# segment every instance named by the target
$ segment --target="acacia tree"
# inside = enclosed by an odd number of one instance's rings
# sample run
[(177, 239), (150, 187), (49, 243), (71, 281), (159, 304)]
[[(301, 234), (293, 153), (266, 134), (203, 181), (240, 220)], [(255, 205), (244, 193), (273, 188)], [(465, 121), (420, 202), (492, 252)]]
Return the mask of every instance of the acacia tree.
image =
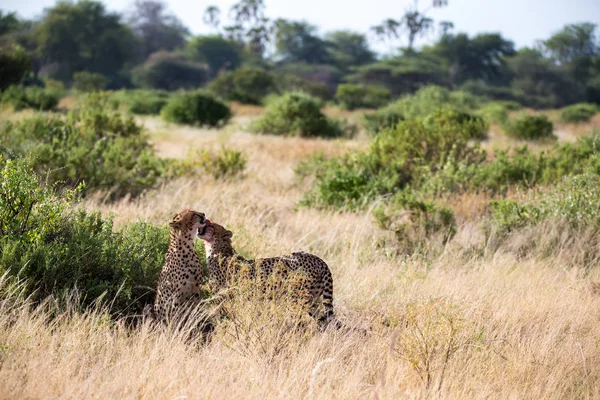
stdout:
[[(231, 22), (222, 27), (223, 35), (233, 42), (237, 43), (242, 47), (246, 47), (249, 52), (262, 58), (268, 44), (271, 40), (274, 30), (275, 24), (270, 19), (266, 17), (264, 12), (265, 8), (264, 0), (241, 0), (231, 7), (228, 13)], [(216, 6), (212, 5), (205, 10), (203, 19), (206, 24), (218, 31), (220, 24), (221, 26), (220, 9)]]
[(220, 24), (220, 17), (221, 11), (217, 6), (211, 5), (205, 11), (203, 16), (203, 20), (205, 24), (206, 24), (216, 31), (218, 31)]
[(418, 11), (418, 0), (415, 0), (413, 7), (407, 10), (400, 20), (386, 19), (382, 23), (371, 28), (372, 32), (378, 37), (383, 40), (397, 40), (403, 31), (408, 37), (408, 49), (412, 50), (417, 37), (427, 35), (433, 28), (433, 20), (425, 15), (429, 9), (443, 7), (447, 5), (447, 0), (434, 0), (431, 6), (427, 9), (423, 11)]
[(186, 37), (190, 34), (188, 30), (177, 17), (169, 13), (166, 4), (158, 0), (136, 0), (133, 6), (135, 8), (130, 12), (128, 21), (134, 32), (140, 39), (142, 43), (142, 55), (144, 58), (153, 53), (162, 50), (170, 51), (182, 46), (186, 42)]

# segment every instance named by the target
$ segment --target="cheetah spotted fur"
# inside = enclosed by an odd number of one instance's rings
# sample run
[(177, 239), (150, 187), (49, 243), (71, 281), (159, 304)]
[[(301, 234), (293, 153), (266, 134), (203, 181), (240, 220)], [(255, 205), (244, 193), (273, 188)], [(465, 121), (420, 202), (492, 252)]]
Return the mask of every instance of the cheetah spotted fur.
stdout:
[[(207, 220), (207, 227), (198, 231), (198, 237), (204, 241), (205, 245), (209, 278), (212, 285), (219, 289), (226, 287), (236, 273), (240, 272), (240, 266), (248, 267), (251, 277), (258, 277), (262, 280), (266, 279), (272, 275), (275, 268), (281, 268), (284, 274), (295, 272), (303, 273), (306, 277), (303, 282), (310, 298), (309, 303), (314, 307), (318, 307), (319, 302), (323, 304), (324, 314), (318, 321), (327, 324), (334, 318), (333, 301), (333, 282), (332, 275), (328, 266), (322, 259), (312, 254), (301, 252), (296, 252), (282, 256), (252, 260), (244, 259), (236, 253), (232, 246), (232, 232), (220, 225)], [(314, 308), (310, 314), (316, 316)]]

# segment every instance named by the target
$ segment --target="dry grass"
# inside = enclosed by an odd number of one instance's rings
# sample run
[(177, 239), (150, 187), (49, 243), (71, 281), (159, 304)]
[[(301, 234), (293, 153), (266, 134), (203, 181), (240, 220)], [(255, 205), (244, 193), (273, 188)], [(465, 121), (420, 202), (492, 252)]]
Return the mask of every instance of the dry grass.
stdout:
[[(359, 214), (296, 208), (304, 189), (294, 181), (293, 166), (309, 154), (320, 151), (332, 155), (365, 145), (357, 141), (331, 141), (249, 136), (236, 124), (224, 132), (171, 127), (150, 119), (144, 119), (160, 154), (183, 158), (190, 147), (215, 147), (223, 143), (242, 150), (249, 156), (247, 177), (220, 182), (210, 178), (178, 179), (138, 199), (106, 204), (98, 198), (87, 199), (86, 207), (114, 214), (117, 224), (140, 219), (164, 224), (172, 214), (188, 207), (204, 212), (212, 219), (234, 230), (233, 244), (246, 256), (267, 256), (295, 250), (308, 250), (326, 259), (333, 272), (336, 311), (347, 328), (319, 333), (309, 328), (291, 332), (282, 307), (244, 302), (231, 305), (238, 318), (219, 324), (211, 343), (187, 343), (177, 334), (152, 330), (149, 326), (133, 329), (106, 319), (100, 311), (83, 315), (64, 311), (51, 321), (52, 302), (34, 309), (22, 301), (0, 303), (0, 398), (161, 398), (337, 399), (378, 398), (600, 398), (600, 299), (592, 283), (600, 281), (600, 265), (585, 272), (578, 265), (567, 267), (568, 249), (555, 256), (540, 258), (511, 252), (508, 245), (499, 250), (486, 246), (477, 225), (488, 199), (481, 196), (465, 196), (448, 201), (464, 221), (452, 243), (432, 259), (417, 255), (408, 258), (395, 255), (392, 238), (376, 225), (369, 211)], [(8, 291), (6, 283), (0, 283), (0, 293)]]

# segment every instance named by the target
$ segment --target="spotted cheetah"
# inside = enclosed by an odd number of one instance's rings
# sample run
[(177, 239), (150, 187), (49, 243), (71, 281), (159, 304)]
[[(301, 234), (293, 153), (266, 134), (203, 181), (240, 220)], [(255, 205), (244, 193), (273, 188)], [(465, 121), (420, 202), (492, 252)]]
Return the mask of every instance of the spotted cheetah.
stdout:
[(236, 253), (232, 246), (232, 232), (220, 225), (207, 220), (207, 227), (198, 230), (198, 237), (204, 241), (205, 245), (209, 275), (212, 284), (218, 289), (225, 288), (240, 270), (245, 267), (253, 278), (258, 278), (263, 281), (272, 276), (275, 269), (287, 276), (292, 272), (304, 274), (303, 287), (304, 291), (308, 293), (312, 316), (316, 317), (316, 308), (322, 303), (325, 314), (319, 319), (319, 323), (328, 323), (334, 318), (333, 299), (333, 282), (332, 275), (328, 266), (322, 259), (312, 254), (301, 252), (296, 252), (282, 256), (252, 260), (244, 259)]
[(145, 306), (144, 316), (163, 321), (174, 316), (178, 310), (191, 299), (199, 295), (202, 281), (202, 269), (199, 258), (194, 249), (194, 239), (197, 234), (205, 232), (207, 228), (207, 221), (204, 214), (191, 210), (185, 210), (174, 216), (170, 224), (170, 244), (165, 257), (165, 262), (160, 273), (158, 281), (155, 301), (152, 307)]

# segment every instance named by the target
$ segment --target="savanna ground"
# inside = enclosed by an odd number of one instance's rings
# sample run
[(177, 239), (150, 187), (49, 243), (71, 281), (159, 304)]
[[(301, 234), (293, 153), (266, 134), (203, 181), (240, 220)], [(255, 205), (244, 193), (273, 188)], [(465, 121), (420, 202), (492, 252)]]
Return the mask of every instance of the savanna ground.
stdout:
[[(141, 118), (160, 156), (184, 158), (193, 149), (216, 148), (223, 144), (242, 151), (249, 157), (244, 177), (221, 180), (206, 177), (177, 179), (136, 199), (107, 203), (101, 194), (86, 200), (86, 208), (114, 215), (117, 225), (141, 219), (165, 225), (174, 213), (190, 207), (234, 231), (233, 244), (246, 256), (269, 256), (296, 250), (311, 251), (326, 260), (334, 275), (334, 298), (337, 315), (346, 328), (338, 330), (288, 332), (285, 327), (283, 309), (275, 307), (261, 313), (248, 304), (239, 304), (241, 318), (231, 326), (219, 327), (210, 343), (186, 343), (181, 335), (153, 330), (147, 324), (132, 330), (123, 324), (105, 319), (100, 311), (81, 314), (74, 311), (54, 315), (52, 301), (34, 309), (10, 296), (0, 306), (0, 397), (9, 399), (42, 398), (210, 398), (290, 399), (363, 398), (600, 398), (600, 296), (592, 283), (600, 281), (600, 265), (584, 270), (579, 258), (590, 245), (584, 236), (572, 237), (559, 224), (536, 227), (555, 237), (563, 235), (564, 252), (557, 248), (549, 258), (526, 250), (530, 238), (522, 233), (500, 248), (487, 243), (479, 223), (489, 198), (483, 195), (468, 194), (446, 200), (457, 215), (458, 231), (455, 237), (431, 256), (419, 253), (403, 257), (394, 252), (391, 234), (379, 228), (370, 212), (336, 212), (297, 207), (309, 183), (299, 182), (293, 170), (298, 162), (317, 152), (333, 155), (366, 145), (367, 138), (328, 140), (258, 136), (245, 133), (245, 126), (261, 109), (237, 107), (234, 121), (219, 131), (174, 126), (153, 118)], [(559, 141), (570, 141), (600, 126), (598, 116), (587, 125), (555, 125)], [(516, 144), (493, 126), (485, 149)]]

